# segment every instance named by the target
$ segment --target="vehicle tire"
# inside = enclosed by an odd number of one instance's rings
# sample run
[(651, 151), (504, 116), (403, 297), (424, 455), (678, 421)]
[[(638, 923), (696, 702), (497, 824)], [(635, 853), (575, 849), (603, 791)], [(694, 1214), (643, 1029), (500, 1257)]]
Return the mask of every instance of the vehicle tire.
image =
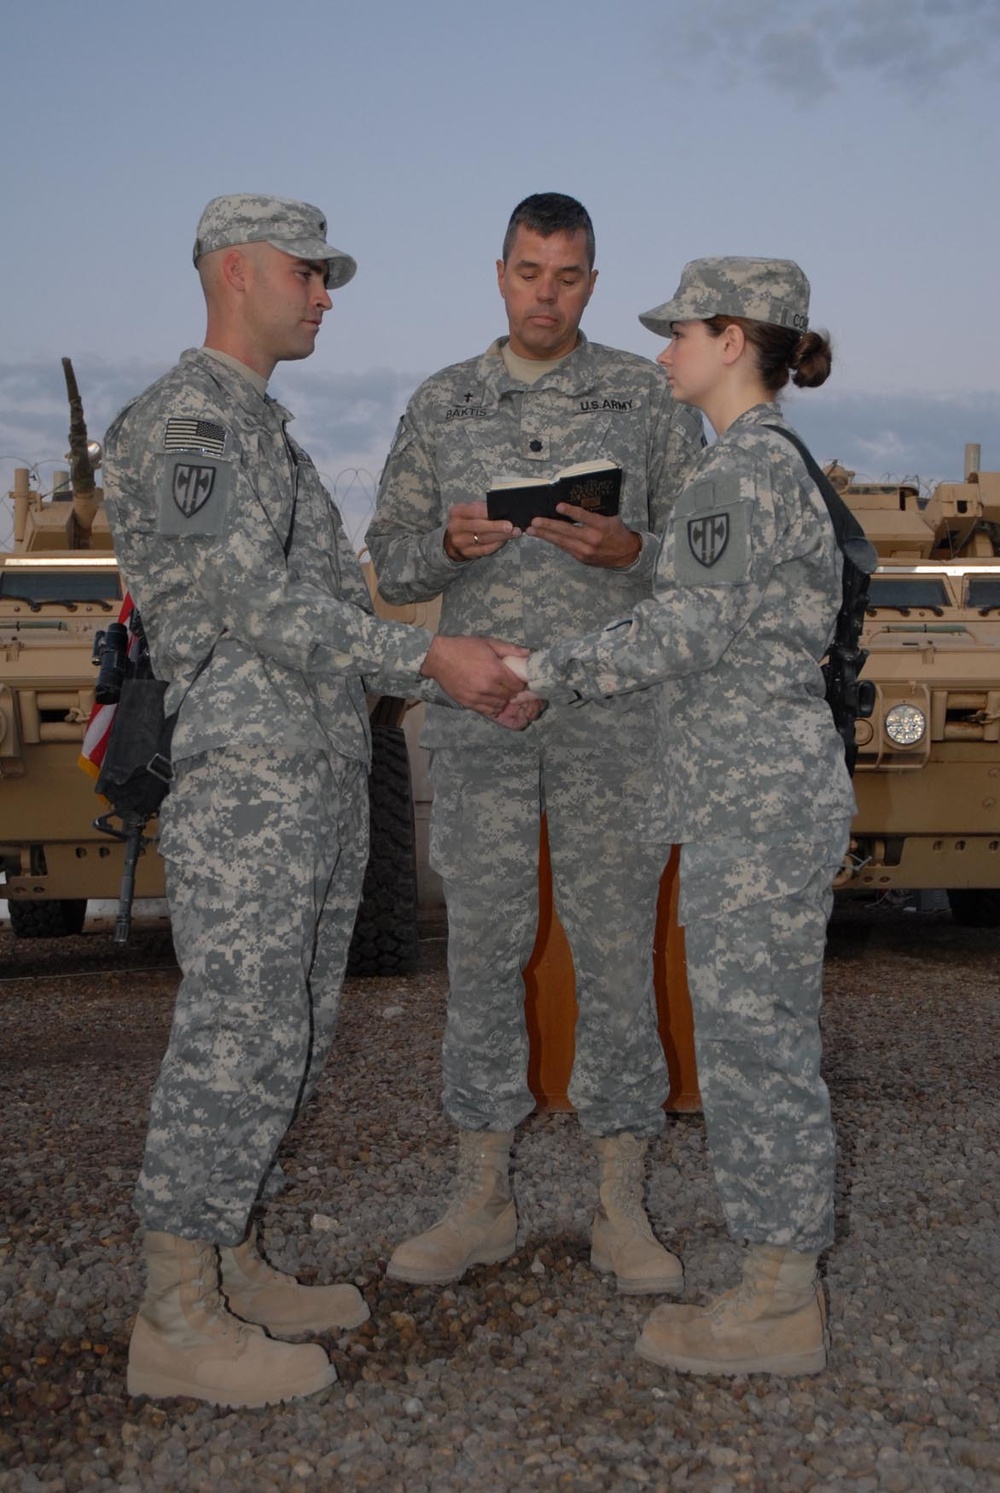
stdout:
[(7, 902), (12, 930), (15, 936), (25, 938), (51, 938), (79, 935), (83, 928), (87, 906), (87, 899), (52, 899), (39, 901), (14, 899)]
[(1000, 890), (989, 888), (968, 888), (964, 889), (949, 889), (947, 895), (953, 921), (961, 926), (977, 928), (993, 928), (1000, 927)]
[(416, 841), (411, 778), (406, 739), (402, 726), (376, 725), (372, 727), (373, 753), (369, 787), (370, 819), (370, 855), (348, 958), (347, 973), (352, 976), (385, 976), (412, 973), (417, 968), (418, 952)]

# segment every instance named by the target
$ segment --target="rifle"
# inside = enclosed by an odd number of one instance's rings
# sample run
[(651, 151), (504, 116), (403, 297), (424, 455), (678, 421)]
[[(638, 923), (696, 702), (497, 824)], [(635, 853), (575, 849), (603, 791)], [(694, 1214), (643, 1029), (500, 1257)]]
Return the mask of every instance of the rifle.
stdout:
[(833, 641), (821, 666), (825, 684), (825, 696), (833, 714), (835, 726), (843, 741), (848, 771), (852, 776), (856, 762), (855, 720), (868, 718), (874, 709), (876, 694), (874, 682), (859, 678), (868, 654), (859, 644), (867, 604), (870, 576), (877, 566), (877, 553), (864, 534), (863, 528), (805, 445), (795, 433), (782, 426), (766, 425), (795, 446), (826, 504), (843, 557), (841, 606), (837, 616)]
[[(167, 685), (154, 677), (139, 613), (134, 608), (127, 624), (111, 624), (102, 638), (101, 667), (94, 695), (101, 704), (115, 704), (115, 714), (95, 790), (109, 800), (111, 808), (93, 821), (94, 827), (125, 843), (125, 856), (113, 942), (123, 946), (129, 937), (138, 858), (154, 840), (145, 834), (146, 826), (159, 810), (171, 782), (170, 744), (176, 713), (166, 718), (162, 707)], [(134, 657), (129, 657), (128, 630), (140, 643)], [(120, 828), (110, 822), (117, 817)]]
[(115, 828), (109, 822), (109, 815), (101, 815), (93, 821), (94, 827), (125, 842), (125, 854), (113, 942), (118, 945), (126, 945), (130, 933), (137, 861), (152, 839), (143, 835), (148, 819), (133, 811), (127, 811), (121, 815), (121, 829)]

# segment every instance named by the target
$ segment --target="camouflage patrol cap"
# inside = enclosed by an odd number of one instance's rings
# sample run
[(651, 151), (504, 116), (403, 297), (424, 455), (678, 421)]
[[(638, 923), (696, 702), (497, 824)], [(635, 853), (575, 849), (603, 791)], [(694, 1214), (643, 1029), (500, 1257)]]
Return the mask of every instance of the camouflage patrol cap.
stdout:
[(319, 209), (305, 202), (258, 194), (238, 194), (216, 197), (209, 202), (199, 220), (193, 254), (194, 264), (203, 255), (218, 249), (255, 242), (265, 242), (285, 253), (306, 260), (326, 260), (329, 265), (328, 287), (337, 289), (350, 281), (357, 269), (356, 260), (325, 242), (327, 223)]
[(659, 335), (671, 337), (671, 323), (707, 319), (718, 315), (731, 315), (786, 327), (802, 333), (808, 329), (809, 283), (801, 268), (793, 261), (753, 257), (715, 257), (695, 260), (684, 266), (679, 287), (671, 300), (639, 316), (640, 323)]

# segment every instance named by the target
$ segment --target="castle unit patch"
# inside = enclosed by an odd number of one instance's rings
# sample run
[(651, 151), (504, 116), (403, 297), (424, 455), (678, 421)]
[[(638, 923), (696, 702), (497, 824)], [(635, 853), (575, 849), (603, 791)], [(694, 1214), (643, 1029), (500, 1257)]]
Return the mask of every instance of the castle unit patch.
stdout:
[(165, 463), (157, 494), (157, 532), (164, 535), (189, 537), (202, 536), (211, 537), (221, 533), (233, 483), (233, 468), (230, 462), (202, 458)]

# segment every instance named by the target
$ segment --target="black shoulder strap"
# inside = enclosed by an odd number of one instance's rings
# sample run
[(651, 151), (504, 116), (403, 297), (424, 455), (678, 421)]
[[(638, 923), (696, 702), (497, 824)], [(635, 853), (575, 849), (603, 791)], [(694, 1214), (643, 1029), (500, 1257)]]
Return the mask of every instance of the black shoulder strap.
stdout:
[(826, 698), (843, 742), (848, 773), (853, 774), (856, 761), (855, 723), (857, 718), (870, 716), (875, 702), (874, 684), (858, 679), (868, 655), (860, 645), (869, 588), (869, 577), (877, 567), (877, 553), (865, 536), (861, 525), (799, 437), (786, 427), (767, 425), (797, 448), (809, 474), (822, 496), (830, 515), (838, 545), (843, 553), (841, 606), (835, 623), (834, 636), (822, 665)]
[(872, 574), (877, 567), (877, 553), (866, 536), (860, 523), (798, 435), (789, 428), (768, 423), (765, 428), (774, 431), (786, 439), (799, 451), (808, 472), (824, 500), (832, 521), (838, 545), (844, 555), (866, 574)]

